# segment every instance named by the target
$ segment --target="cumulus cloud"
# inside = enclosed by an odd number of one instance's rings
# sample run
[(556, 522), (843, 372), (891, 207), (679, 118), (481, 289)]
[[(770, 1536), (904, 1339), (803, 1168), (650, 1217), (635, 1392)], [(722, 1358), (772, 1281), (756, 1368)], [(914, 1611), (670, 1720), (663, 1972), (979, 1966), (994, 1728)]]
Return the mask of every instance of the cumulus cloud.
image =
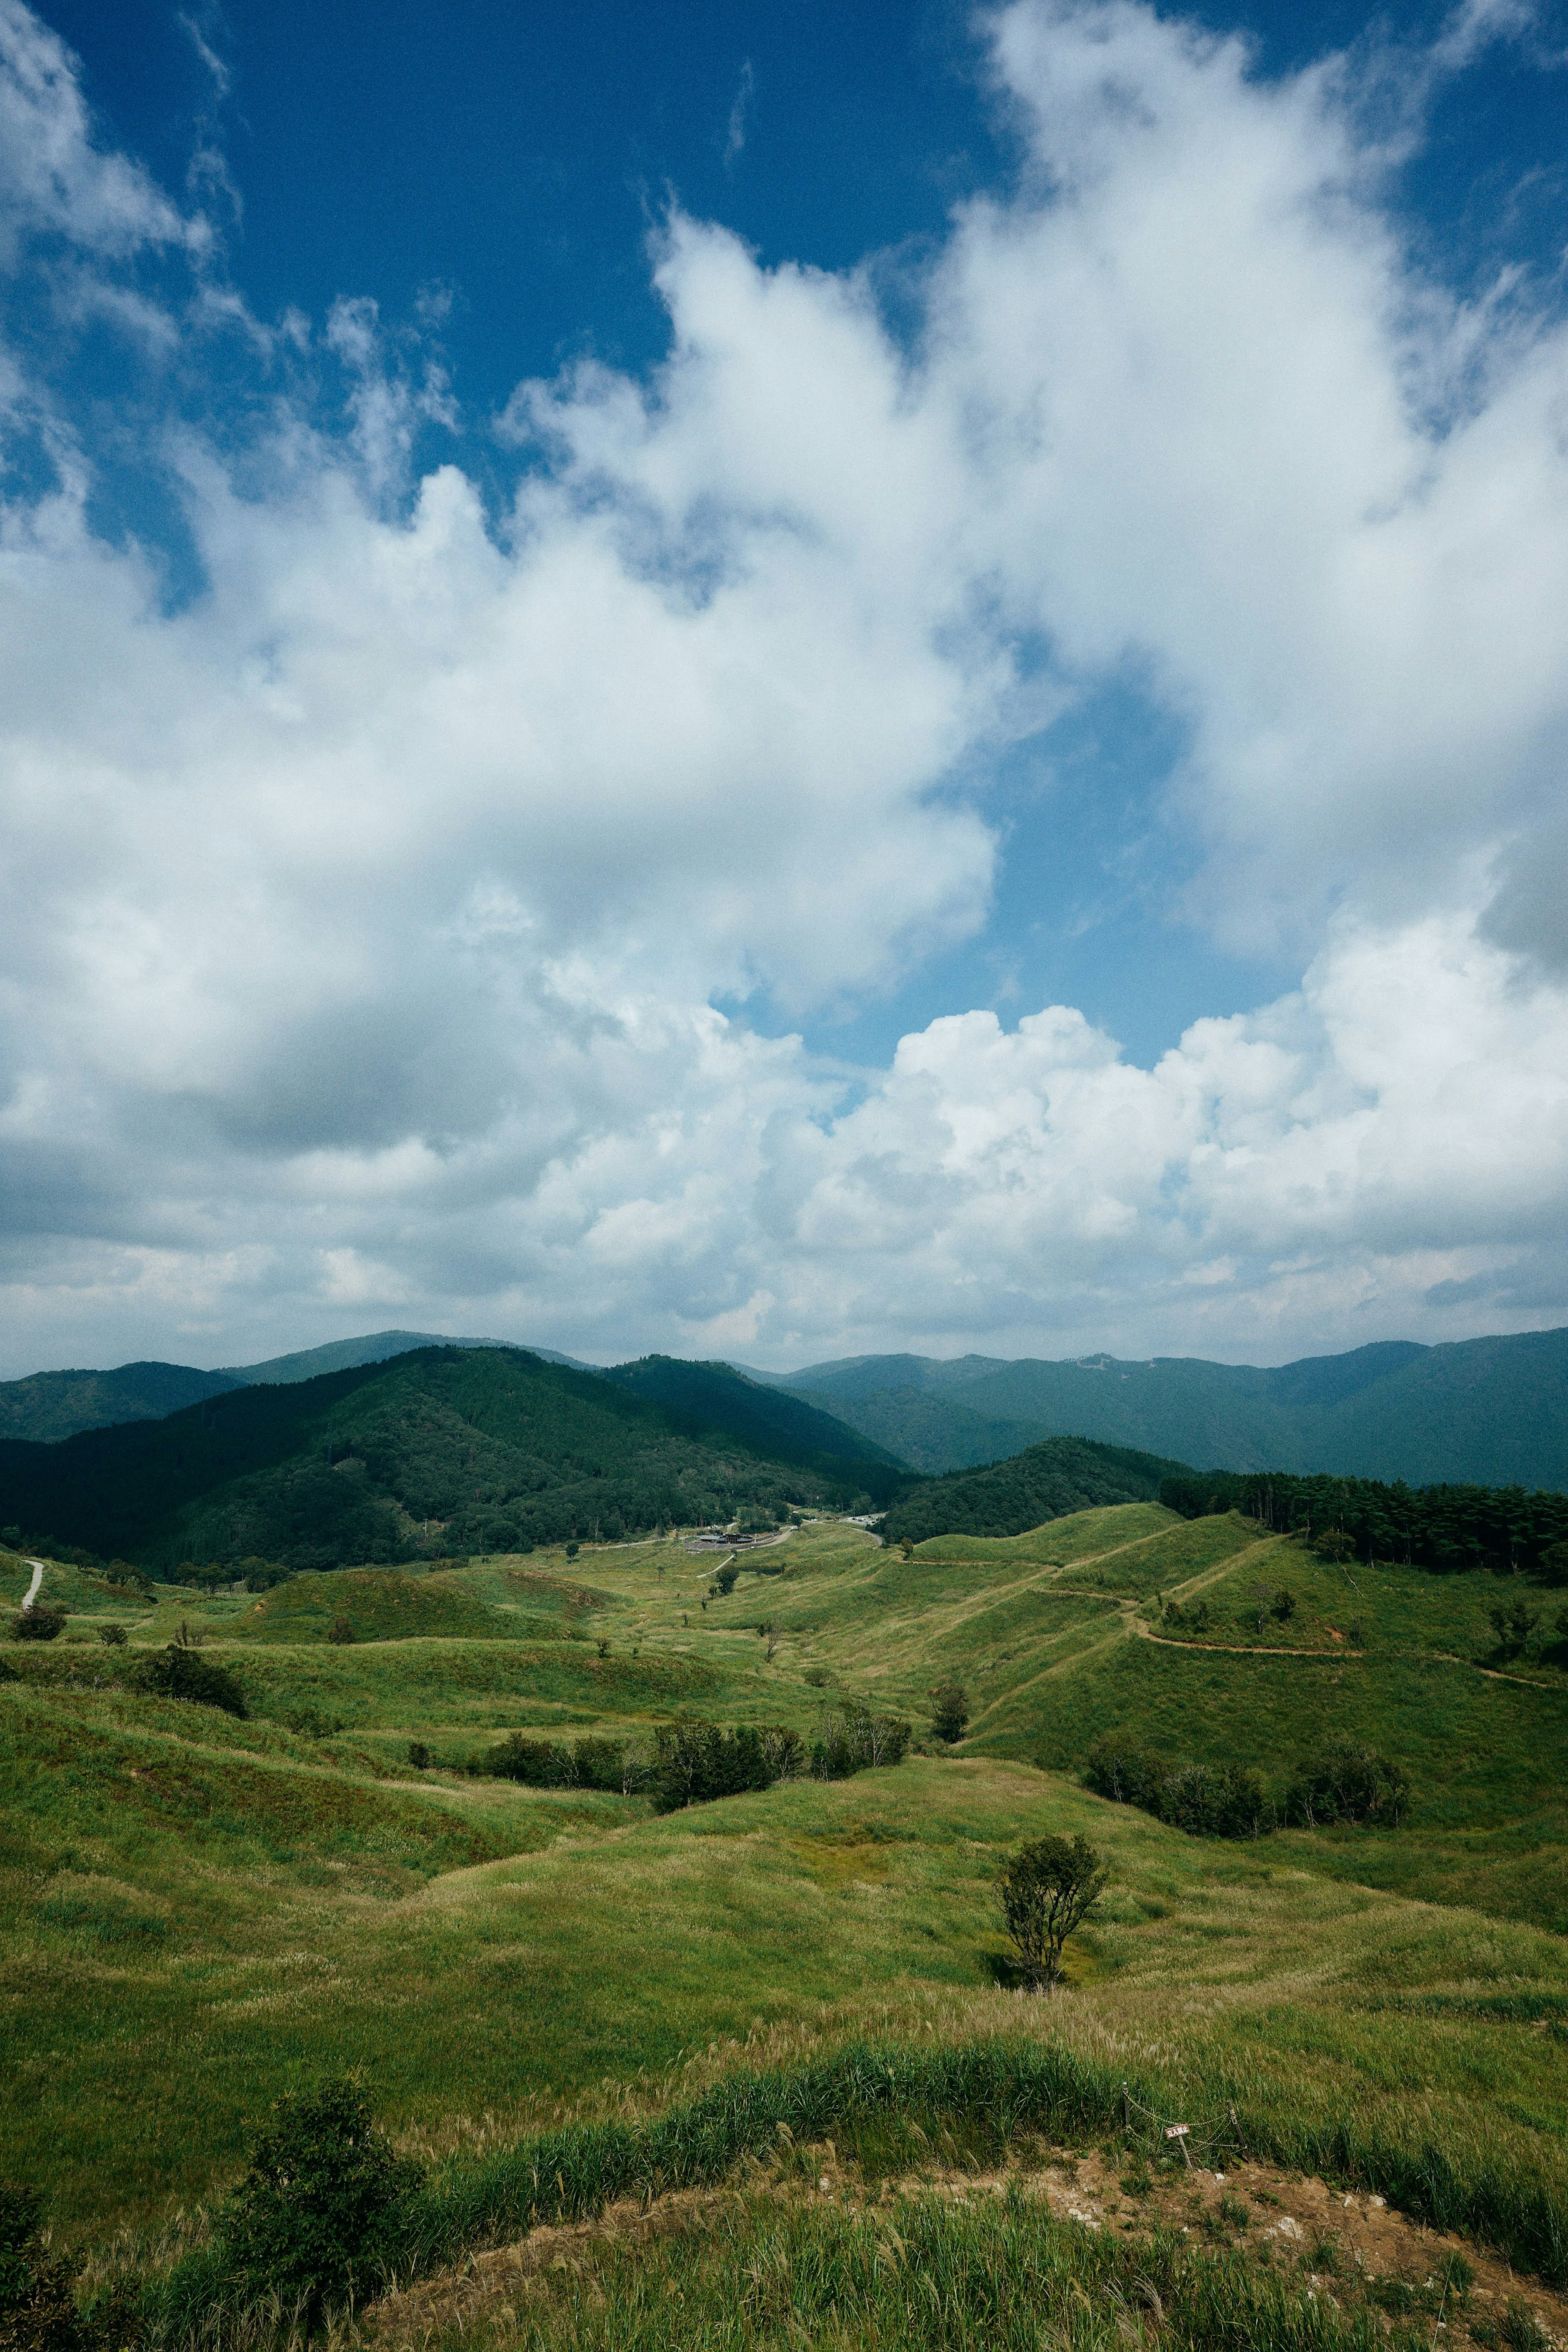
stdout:
[[(178, 320), (237, 318), (268, 422), (239, 450), (166, 417), (158, 445), (203, 583), (182, 603), (147, 555), (94, 534), (88, 450), (0, 518), (0, 1271), (15, 1365), (137, 1348), (230, 1360), (378, 1318), (513, 1331), (592, 1353), (655, 1344), (783, 1360), (877, 1344), (1261, 1353), (1543, 1320), (1559, 1302), (1568, 1029), (1559, 906), (1539, 882), (1542, 832), (1559, 808), (1568, 693), (1564, 334), (1511, 288), (1469, 309), (1417, 274), (1385, 209), (1387, 163), (1335, 66), (1263, 84), (1244, 50), (1132, 5), (1015, 5), (993, 23), (994, 68), (1028, 144), (1019, 185), (966, 207), (928, 272), (917, 348), (888, 333), (868, 274), (765, 268), (724, 228), (673, 216), (653, 255), (671, 352), (646, 382), (591, 366), (517, 390), (495, 431), (520, 466), (505, 513), (486, 511), (439, 356), (392, 346), (371, 304), (345, 298), (319, 336), (257, 326), (138, 167), (95, 144), (69, 56), (16, 0), (0, 0), (0, 100), (17, 119), (17, 205), (76, 242), (75, 278)], [(856, 1000), (985, 921), (999, 846), (975, 793), (1000, 749), (1133, 667), (1182, 724), (1187, 747), (1157, 814), (1193, 919), (1224, 940), (1298, 954), (1301, 988), (1249, 1015), (1199, 1023), (1150, 1071), (1065, 1006), (1002, 1024), (967, 1007), (904, 1040), (889, 1069), (849, 1072), (715, 1008), (757, 997), (800, 1016)], [(131, 285), (124, 256), (140, 239), (207, 270), (188, 296)], [(413, 478), (414, 451), (436, 429), (453, 454)]]

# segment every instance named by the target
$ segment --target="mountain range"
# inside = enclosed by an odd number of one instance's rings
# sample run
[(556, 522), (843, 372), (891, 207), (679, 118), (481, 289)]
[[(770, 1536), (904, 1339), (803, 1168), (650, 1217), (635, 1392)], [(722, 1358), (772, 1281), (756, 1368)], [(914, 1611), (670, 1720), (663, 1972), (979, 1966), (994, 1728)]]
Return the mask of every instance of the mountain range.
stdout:
[[(695, 1365), (664, 1356), (606, 1370), (545, 1349), (528, 1350), (537, 1360), (613, 1381), (680, 1412), (713, 1407), (716, 1372), (734, 1370), (745, 1387), (725, 1390), (726, 1428), (761, 1430), (759, 1392), (769, 1391), (832, 1418), (824, 1449), (936, 1475), (1011, 1457), (1051, 1436), (1070, 1435), (1215, 1469), (1333, 1473), (1421, 1485), (1452, 1481), (1568, 1489), (1568, 1328), (1428, 1346), (1396, 1340), (1268, 1369), (1190, 1359), (1120, 1360), (1105, 1355), (1064, 1360), (872, 1355), (818, 1363), (790, 1372)], [(389, 1360), (430, 1345), (517, 1352), (510, 1341), (391, 1330), (215, 1371), (147, 1361), (107, 1370), (48, 1371), (0, 1385), (0, 1437), (54, 1443), (86, 1430), (154, 1419), (246, 1387), (289, 1385)], [(806, 1448), (824, 1452), (821, 1429)]]
[(1328, 1472), (1420, 1485), (1447, 1482), (1568, 1489), (1568, 1328), (1428, 1346), (1390, 1341), (1268, 1369), (1192, 1359), (1007, 1360), (972, 1355), (945, 1360), (909, 1355), (861, 1357), (817, 1364), (789, 1374), (751, 1372), (821, 1406), (916, 1468), (935, 1475), (1011, 1455), (1049, 1435), (1071, 1434), (1218, 1469)]

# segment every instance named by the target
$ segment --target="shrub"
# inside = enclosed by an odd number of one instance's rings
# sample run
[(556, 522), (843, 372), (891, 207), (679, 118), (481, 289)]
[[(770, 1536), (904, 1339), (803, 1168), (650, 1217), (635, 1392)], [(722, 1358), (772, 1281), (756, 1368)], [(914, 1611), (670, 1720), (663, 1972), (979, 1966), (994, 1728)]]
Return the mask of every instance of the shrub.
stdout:
[(242, 1684), (231, 1669), (202, 1657), (197, 1651), (175, 1643), (146, 1661), (136, 1673), (137, 1686), (148, 1694), (219, 1708), (243, 1719), (248, 1714)]
[(13, 1624), (13, 1638), (17, 1641), (48, 1642), (57, 1639), (63, 1631), (68, 1620), (68, 1612), (55, 1605), (39, 1601), (31, 1608), (18, 1612)]
[(1294, 1612), (1296, 1606), (1295, 1595), (1289, 1589), (1280, 1588), (1275, 1593), (1270, 1605), (1270, 1612), (1275, 1618), (1282, 1622), (1287, 1622)]
[(961, 1738), (969, 1718), (967, 1693), (956, 1681), (948, 1680), (936, 1686), (928, 1695), (933, 1702), (932, 1728), (936, 1737), (952, 1745)]
[(413, 1769), (422, 1771), (429, 1769), (434, 1760), (432, 1752), (427, 1744), (418, 1741), (409, 1743), (408, 1760)]
[(1315, 1760), (1301, 1765), (1287, 1791), (1283, 1810), (1286, 1820), (1311, 1828), (1343, 1823), (1371, 1822), (1383, 1827), (1398, 1826), (1406, 1814), (1412, 1798), (1408, 1780), (1402, 1767), (1372, 1748), (1346, 1741), (1326, 1747)]
[(124, 1645), (127, 1639), (125, 1628), (116, 1622), (99, 1627), (99, 1640), (107, 1646), (116, 1647)]
[(765, 1789), (778, 1777), (770, 1767), (760, 1730), (745, 1725), (727, 1733), (713, 1724), (679, 1720), (656, 1731), (653, 1800), (655, 1810), (662, 1813), (729, 1795)]
[(1568, 1584), (1568, 1539), (1552, 1543), (1542, 1552), (1539, 1564), (1539, 1572), (1543, 1582), (1553, 1587)]
[(1126, 1803), (1155, 1812), (1166, 1771), (1163, 1759), (1129, 1735), (1112, 1732), (1096, 1740), (1088, 1750), (1083, 1775), (1085, 1784), (1096, 1793), (1118, 1802)]
[(716, 1570), (714, 1579), (714, 1588), (719, 1596), (727, 1597), (734, 1590), (739, 1571), (736, 1563), (731, 1560)]
[(1027, 1981), (1033, 1990), (1053, 1986), (1060, 1980), (1061, 1951), (1067, 1938), (1089, 1916), (1109, 1880), (1097, 1852), (1084, 1838), (1051, 1835), (1026, 1843), (1003, 1866), (998, 1877), (998, 1895), (1004, 1919)]
[(399, 2208), (423, 2179), (423, 2168), (398, 2156), (372, 2123), (367, 2100), (356, 2084), (345, 2077), (279, 2101), (253, 2150), (247, 2171), (219, 2221), (227, 2263), (256, 2300), (271, 2293), (298, 2307), (308, 2329), (318, 2326), (325, 2311), (373, 2284), (393, 2242)]
[(70, 2291), (68, 2264), (49, 2259), (43, 2246), (39, 2226), (40, 2200), (30, 2188), (0, 2183), (0, 2344), (16, 2352), (84, 2352), (88, 2338)]
[(337, 1644), (352, 1643), (356, 1639), (354, 1628), (346, 1615), (339, 1614), (333, 1618), (326, 1637), (329, 1642)]
[(1268, 1832), (1273, 1822), (1273, 1808), (1260, 1776), (1249, 1768), (1239, 1765), (1214, 1767), (1199, 1763), (1175, 1766), (1126, 1734), (1110, 1734), (1094, 1742), (1086, 1758), (1083, 1779), (1096, 1793), (1145, 1810), (1189, 1834), (1228, 1837), (1255, 1836)]

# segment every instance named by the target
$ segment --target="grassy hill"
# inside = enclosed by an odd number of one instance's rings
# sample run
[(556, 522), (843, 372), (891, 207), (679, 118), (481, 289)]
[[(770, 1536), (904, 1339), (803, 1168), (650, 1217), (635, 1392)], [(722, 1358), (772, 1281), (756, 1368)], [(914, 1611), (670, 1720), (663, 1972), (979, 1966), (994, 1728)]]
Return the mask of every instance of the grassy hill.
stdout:
[[(82, 1433), (55, 1446), (0, 1444), (0, 1526), (152, 1569), (259, 1558), (308, 1570), (515, 1548), (558, 1538), (618, 1537), (664, 1524), (728, 1518), (737, 1507), (776, 1511), (794, 1498), (890, 1491), (901, 1475), (871, 1452), (857, 1460), (851, 1432), (826, 1473), (809, 1465), (798, 1445), (771, 1446), (740, 1380), (711, 1381), (701, 1417), (642, 1399), (620, 1387), (519, 1352), (431, 1349), (290, 1385), (235, 1390), (160, 1422)], [(724, 1427), (722, 1386), (734, 1391), (744, 1435)]]
[[(365, 2343), (779, 2345), (1016, 2343), (1122, 2347), (1155, 2285), (1171, 2344), (1367, 2352), (1379, 2344), (1531, 2342), (1508, 2299), (1556, 2314), (1532, 2273), (1568, 2284), (1567, 1647), (1500, 1662), (1487, 1614), (1497, 1577), (1327, 1561), (1233, 1511), (1189, 1520), (1141, 1498), (992, 1538), (954, 1532), (903, 1551), (829, 1517), (746, 1557), (728, 1596), (679, 1538), (300, 1575), (266, 1593), (135, 1588), (50, 1562), (42, 1595), (71, 1612), (57, 1642), (7, 1643), (0, 1696), (0, 1890), (9, 2066), (0, 2074), (0, 2139), (99, 2277), (199, 2256), (206, 2221), (277, 2095), (352, 2065), (403, 2151), (434, 2168), (410, 2296), (355, 2323)], [(800, 1728), (860, 1702), (917, 1724), (916, 1751), (899, 1767), (784, 1785), (659, 1817), (644, 1795), (520, 1786), (469, 1771), (502, 1737), (642, 1740), (678, 1718)], [(1365, 1738), (1403, 1760), (1416, 1792), (1406, 1825), (1204, 1839), (1089, 1792), (1080, 1777), (1092, 1744), (1129, 1730), (1180, 1762), (1249, 1765), (1273, 1786), (1333, 1736)], [(1070, 1947), (1069, 1990), (1047, 2003), (1009, 1990), (993, 1879), (1021, 1837), (1082, 1831), (1113, 1872), (1103, 1915)], [(246, 1719), (147, 1694), (138, 1671), (181, 1628), (244, 1684)], [(1463, 2238), (1475, 2285), (1437, 2305), (1458, 2240), (1418, 2237), (1364, 2265), (1351, 2225), (1373, 2197)], [(956, 1675), (970, 1699), (967, 1737), (949, 1750), (926, 1731), (932, 1686)], [(1196, 2169), (1166, 2168), (1165, 2120), (1191, 2124)], [(0, 1554), (0, 1607), (18, 1602), (31, 1571)], [(440, 1356), (399, 1370), (447, 1377)]]
[(1269, 1369), (1176, 1359), (1124, 1362), (1104, 1355), (1075, 1361), (1004, 1360), (971, 1356), (945, 1361), (905, 1355), (847, 1360), (775, 1377), (926, 1471), (948, 1470), (1014, 1452), (1024, 1443), (1063, 1431), (1210, 1467), (1331, 1472), (1422, 1484), (1448, 1480), (1568, 1488), (1568, 1329), (1426, 1347), (1395, 1341)]

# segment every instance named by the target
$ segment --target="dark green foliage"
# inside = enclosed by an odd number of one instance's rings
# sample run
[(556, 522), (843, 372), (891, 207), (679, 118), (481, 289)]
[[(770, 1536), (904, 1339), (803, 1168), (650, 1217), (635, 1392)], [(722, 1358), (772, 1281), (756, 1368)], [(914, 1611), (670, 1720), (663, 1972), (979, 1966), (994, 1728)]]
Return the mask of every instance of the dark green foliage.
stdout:
[(863, 1706), (849, 1704), (825, 1717), (810, 1752), (811, 1775), (826, 1780), (850, 1777), (862, 1769), (901, 1764), (909, 1749), (911, 1727), (902, 1718), (877, 1715)]
[(933, 1704), (932, 1728), (935, 1735), (947, 1744), (954, 1744), (962, 1738), (969, 1718), (968, 1696), (960, 1684), (949, 1679), (935, 1686), (929, 1694)]
[(1547, 1546), (1542, 1553), (1538, 1564), (1538, 1573), (1542, 1582), (1550, 1586), (1558, 1587), (1568, 1583), (1568, 1539), (1563, 1539)]
[(751, 1436), (641, 1398), (623, 1386), (514, 1350), (427, 1349), (287, 1386), (237, 1388), (162, 1421), (93, 1430), (51, 1446), (0, 1442), (0, 1512), (53, 1532), (48, 1548), (62, 1559), (78, 1542), (202, 1582), (352, 1564), (392, 1564), (427, 1556), (413, 1529), (438, 1522), (440, 1552), (472, 1557), (563, 1541), (612, 1540), (657, 1527), (726, 1521), (747, 1506), (776, 1516), (803, 1491), (840, 1504), (877, 1474), (872, 1461), (845, 1462), (831, 1475), (766, 1451), (763, 1433)]
[(1308, 1827), (1364, 1823), (1396, 1828), (1405, 1820), (1412, 1799), (1407, 1776), (1399, 1765), (1368, 1747), (1344, 1740), (1326, 1748), (1315, 1759), (1300, 1767), (1285, 1793), (1281, 1808), (1284, 1820)]
[(739, 1571), (736, 1563), (730, 1560), (715, 1572), (714, 1584), (719, 1596), (727, 1597), (733, 1591)]
[(1525, 1601), (1517, 1599), (1511, 1604), (1500, 1602), (1490, 1604), (1486, 1612), (1497, 1636), (1498, 1650), (1504, 1658), (1515, 1658), (1525, 1651), (1541, 1622), (1542, 1612), (1531, 1609)]
[(1294, 1612), (1296, 1604), (1294, 1594), (1289, 1589), (1281, 1588), (1276, 1591), (1269, 1605), (1270, 1612), (1276, 1620), (1285, 1623)]
[(337, 1614), (333, 1619), (329, 1628), (326, 1638), (331, 1643), (340, 1645), (352, 1643), (356, 1638), (355, 1631), (350, 1620), (346, 1615)]
[(232, 1375), (152, 1361), (128, 1364), (112, 1370), (68, 1370), (43, 1372), (0, 1384), (0, 1436), (40, 1443), (56, 1443), (81, 1431), (119, 1423), (153, 1420), (231, 1390), (238, 1384)]
[(423, 1771), (430, 1768), (434, 1760), (432, 1752), (427, 1744), (416, 1740), (409, 1744), (408, 1759), (413, 1769)]
[(1000, 1538), (1023, 1532), (1049, 1520), (1091, 1507), (1158, 1498), (1163, 1482), (1185, 1469), (1181, 1464), (1077, 1438), (1053, 1437), (1009, 1459), (980, 1469), (951, 1473), (905, 1491), (890, 1507), (881, 1527), (884, 1540), (894, 1545), (951, 1533)]
[(1188, 1519), (1235, 1509), (1282, 1532), (1296, 1529), (1314, 1535), (1314, 1549), (1332, 1544), (1333, 1556), (1393, 1560), (1445, 1573), (1488, 1568), (1501, 1574), (1521, 1570), (1552, 1580), (1557, 1548), (1568, 1542), (1568, 1495), (1548, 1491), (1445, 1485), (1421, 1488), (1322, 1475), (1293, 1476), (1280, 1473), (1237, 1474), (1218, 1472), (1173, 1474), (1160, 1486), (1159, 1500)]
[(128, 1639), (123, 1625), (112, 1622), (99, 1627), (99, 1637), (101, 1643), (112, 1647), (123, 1646)]
[(248, 1714), (243, 1685), (232, 1670), (203, 1657), (197, 1649), (173, 1643), (144, 1662), (136, 1672), (136, 1685), (147, 1694), (218, 1708), (242, 1719)]
[(19, 1641), (51, 1642), (59, 1637), (68, 1621), (68, 1611), (39, 1601), (29, 1609), (18, 1612), (13, 1623), (13, 1639)]
[(1097, 1740), (1088, 1753), (1083, 1778), (1087, 1786), (1113, 1801), (1134, 1805), (1191, 1835), (1245, 1838), (1264, 1833), (1273, 1825), (1274, 1809), (1258, 1773), (1242, 1765), (1174, 1764), (1127, 1734), (1113, 1734)]
[(1061, 1953), (1066, 1941), (1090, 1916), (1109, 1881), (1097, 1851), (1081, 1836), (1049, 1835), (1025, 1843), (998, 1873), (998, 1898), (1025, 1981), (1036, 1990), (1060, 1980)]
[(768, 1787), (800, 1771), (805, 1758), (800, 1736), (789, 1727), (739, 1727), (728, 1733), (711, 1724), (682, 1719), (657, 1730), (653, 1777), (653, 1804), (658, 1812), (669, 1812), (696, 1803)]
[(1174, 1630), (1205, 1633), (1210, 1629), (1211, 1618), (1207, 1601), (1202, 1598), (1186, 1606), (1168, 1596), (1162, 1603), (1162, 1620)]
[(344, 2077), (280, 2102), (256, 2143), (247, 2171), (219, 2221), (225, 2264), (252, 2301), (273, 2295), (298, 2308), (308, 2329), (378, 2279), (398, 2239), (401, 2212), (423, 2180), (422, 2168), (397, 2155), (371, 2120), (368, 2101), (354, 2082)]
[(98, 2334), (79, 2315), (71, 2290), (71, 2270), (67, 2261), (50, 2257), (41, 2237), (41, 2201), (29, 2187), (0, 2181), (0, 2352), (96, 2352)]
[(522, 1785), (545, 1788), (590, 1788), (626, 1793), (646, 1783), (650, 1774), (646, 1763), (629, 1757), (625, 1743), (609, 1738), (589, 1737), (573, 1743), (546, 1738), (529, 1739), (515, 1732), (486, 1751), (473, 1769), (488, 1777), (509, 1779)]

